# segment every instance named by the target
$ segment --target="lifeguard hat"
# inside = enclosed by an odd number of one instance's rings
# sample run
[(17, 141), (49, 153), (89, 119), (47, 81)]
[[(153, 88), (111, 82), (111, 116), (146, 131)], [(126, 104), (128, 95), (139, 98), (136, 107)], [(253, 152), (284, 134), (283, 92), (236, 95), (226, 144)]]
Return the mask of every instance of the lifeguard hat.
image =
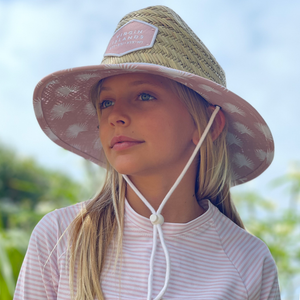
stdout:
[(98, 128), (98, 121), (96, 111), (89, 98), (91, 87), (104, 78), (116, 75), (137, 72), (162, 76), (176, 81), (187, 86), (198, 93), (211, 104), (220, 106), (225, 115), (228, 125), (227, 140), (232, 171), (233, 185), (241, 184), (258, 176), (268, 167), (273, 159), (274, 151), (274, 145), (272, 135), (266, 123), (257, 111), (247, 102), (226, 88), (225, 73), (213, 56), (201, 41), (182, 19), (172, 10), (164, 6), (153, 6), (127, 14), (119, 23), (113, 36), (109, 42), (101, 64), (74, 68), (53, 73), (41, 80), (36, 87), (34, 94), (34, 107), (37, 119), (42, 129), (50, 139), (60, 146), (89, 160), (101, 166), (105, 166), (106, 160), (99, 137)]

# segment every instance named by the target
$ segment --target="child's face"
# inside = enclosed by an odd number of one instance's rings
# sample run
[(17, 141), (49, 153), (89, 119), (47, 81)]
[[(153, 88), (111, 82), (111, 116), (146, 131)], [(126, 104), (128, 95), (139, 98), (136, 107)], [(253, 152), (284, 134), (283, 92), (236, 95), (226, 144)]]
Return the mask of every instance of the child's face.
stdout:
[(100, 138), (107, 158), (111, 165), (120, 173), (135, 176), (144, 176), (174, 172), (178, 175), (186, 164), (194, 149), (199, 135), (191, 116), (184, 105), (172, 89), (168, 80), (162, 77), (148, 74), (136, 73), (115, 76), (105, 79), (102, 86), (99, 100), (97, 104), (100, 109)]

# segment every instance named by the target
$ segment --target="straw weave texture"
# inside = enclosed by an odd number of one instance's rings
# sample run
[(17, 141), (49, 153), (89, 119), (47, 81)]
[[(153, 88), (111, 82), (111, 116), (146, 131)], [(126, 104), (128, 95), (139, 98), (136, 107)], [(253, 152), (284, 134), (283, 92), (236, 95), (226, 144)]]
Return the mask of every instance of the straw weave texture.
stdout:
[(171, 68), (195, 74), (208, 79), (226, 87), (226, 82), (225, 73), (211, 53), (202, 42), (181, 18), (171, 9), (164, 6), (155, 6), (136, 11), (126, 15), (118, 24), (116, 31), (121, 27), (133, 19), (140, 20), (158, 27), (158, 33), (153, 47), (151, 48), (138, 50), (119, 57), (113, 56), (105, 56), (101, 64), (139, 63), (148, 63), (160, 65)]

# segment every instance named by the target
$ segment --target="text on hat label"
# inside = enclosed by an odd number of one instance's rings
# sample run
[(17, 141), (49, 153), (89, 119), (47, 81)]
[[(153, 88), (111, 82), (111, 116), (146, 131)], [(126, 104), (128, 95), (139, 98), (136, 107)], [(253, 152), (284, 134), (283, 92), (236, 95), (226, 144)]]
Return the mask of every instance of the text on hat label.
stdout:
[(131, 52), (152, 47), (155, 41), (158, 30), (154, 25), (138, 20), (132, 20), (124, 25), (118, 30), (114, 34), (109, 43), (104, 56), (121, 56)]

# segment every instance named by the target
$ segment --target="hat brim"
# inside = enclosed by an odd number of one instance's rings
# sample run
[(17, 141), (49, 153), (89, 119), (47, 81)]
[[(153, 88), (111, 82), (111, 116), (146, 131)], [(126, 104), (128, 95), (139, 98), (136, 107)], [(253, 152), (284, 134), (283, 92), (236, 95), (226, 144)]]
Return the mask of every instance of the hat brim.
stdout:
[(53, 73), (41, 80), (36, 87), (34, 93), (34, 110), (40, 126), (47, 136), (58, 145), (103, 167), (106, 167), (106, 160), (99, 137), (98, 122), (96, 111), (89, 98), (90, 88), (101, 79), (116, 75), (137, 72), (162, 76), (183, 84), (197, 92), (211, 104), (220, 106), (225, 115), (228, 125), (227, 141), (230, 155), (233, 181), (234, 186), (248, 181), (258, 176), (271, 164), (274, 154), (274, 144), (272, 135), (265, 121), (260, 115), (248, 102), (219, 84), (194, 74), (158, 65), (142, 63), (126, 63), (114, 65), (99, 65), (74, 68)]

